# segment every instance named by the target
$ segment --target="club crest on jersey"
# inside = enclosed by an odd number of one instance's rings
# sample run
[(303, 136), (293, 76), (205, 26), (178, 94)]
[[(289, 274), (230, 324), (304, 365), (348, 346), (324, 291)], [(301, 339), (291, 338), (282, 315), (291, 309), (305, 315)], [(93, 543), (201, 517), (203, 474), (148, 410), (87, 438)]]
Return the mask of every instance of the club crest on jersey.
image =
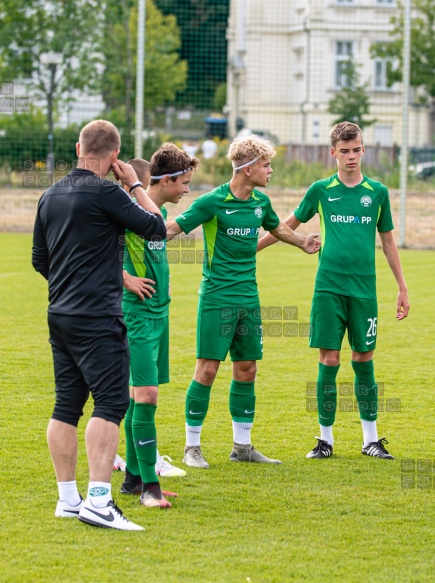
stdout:
[(262, 216), (262, 211), (261, 207), (256, 207), (254, 211), (254, 213), (257, 218), (261, 218)]
[(367, 208), (367, 207), (371, 206), (372, 202), (371, 196), (365, 195), (361, 197), (360, 202), (362, 206)]

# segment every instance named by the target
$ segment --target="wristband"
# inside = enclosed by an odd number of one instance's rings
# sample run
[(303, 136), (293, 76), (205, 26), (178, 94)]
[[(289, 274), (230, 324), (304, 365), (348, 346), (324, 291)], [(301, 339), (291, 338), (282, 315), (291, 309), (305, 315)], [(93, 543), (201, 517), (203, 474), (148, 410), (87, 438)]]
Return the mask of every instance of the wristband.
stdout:
[(139, 181), (135, 183), (129, 188), (130, 195), (132, 193), (135, 188), (139, 186), (143, 188), (143, 184)]

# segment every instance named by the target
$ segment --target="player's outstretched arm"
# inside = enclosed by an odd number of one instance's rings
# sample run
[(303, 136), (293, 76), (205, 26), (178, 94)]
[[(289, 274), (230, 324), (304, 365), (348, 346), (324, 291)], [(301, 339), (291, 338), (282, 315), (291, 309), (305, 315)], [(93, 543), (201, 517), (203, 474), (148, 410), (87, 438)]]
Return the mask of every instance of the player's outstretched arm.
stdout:
[[(257, 247), (257, 252), (265, 248), (278, 242), (278, 239), (270, 233), (266, 233), (259, 241)], [(294, 232), (301, 223), (301, 222), (297, 220), (293, 212), (290, 216), (285, 219), (284, 223), (288, 225)]]
[(130, 275), (126, 270), (123, 270), (123, 284), (126, 289), (131, 292), (136, 294), (143, 301), (145, 297), (151, 298), (155, 291), (155, 289), (151, 286), (155, 285), (155, 281), (148, 278), (143, 278)]
[(166, 223), (166, 225), (167, 237), (166, 235), (167, 240), (170, 240), (182, 232), (182, 230), (178, 224), (175, 220), (173, 220)]
[(280, 222), (276, 229), (270, 231), (271, 235), (284, 242), (298, 247), (306, 253), (311, 254), (318, 252), (320, 248), (321, 244), (318, 238), (318, 234), (310, 234), (305, 236), (301, 236), (295, 233), (286, 223)]
[(407, 288), (403, 272), (397, 247), (393, 237), (392, 231), (378, 233), (380, 236), (382, 249), (385, 256), (398, 285), (399, 290), (397, 299), (396, 319), (401, 320), (408, 316), (410, 305)]

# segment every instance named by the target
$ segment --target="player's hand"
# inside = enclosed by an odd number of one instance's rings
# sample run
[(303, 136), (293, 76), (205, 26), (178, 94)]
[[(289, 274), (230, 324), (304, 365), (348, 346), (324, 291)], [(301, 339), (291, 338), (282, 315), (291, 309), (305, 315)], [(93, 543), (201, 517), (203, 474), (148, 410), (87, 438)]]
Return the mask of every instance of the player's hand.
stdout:
[(139, 181), (136, 173), (132, 165), (127, 164), (120, 160), (115, 161), (117, 162), (112, 163), (112, 169), (114, 173), (115, 177), (128, 187)]
[(407, 317), (410, 309), (410, 304), (407, 291), (399, 291), (397, 298), (397, 308), (396, 317), (398, 320), (402, 320)]
[(301, 247), (302, 250), (309, 254), (313, 254), (319, 251), (320, 247), (321, 247), (321, 243), (318, 239), (319, 235), (317, 234), (310, 234), (305, 236), (303, 245)]
[(144, 278), (133, 276), (124, 271), (123, 274), (123, 279), (124, 287), (129, 291), (136, 294), (143, 301), (146, 297), (151, 298), (156, 290), (151, 286), (155, 285), (155, 281), (148, 278)]

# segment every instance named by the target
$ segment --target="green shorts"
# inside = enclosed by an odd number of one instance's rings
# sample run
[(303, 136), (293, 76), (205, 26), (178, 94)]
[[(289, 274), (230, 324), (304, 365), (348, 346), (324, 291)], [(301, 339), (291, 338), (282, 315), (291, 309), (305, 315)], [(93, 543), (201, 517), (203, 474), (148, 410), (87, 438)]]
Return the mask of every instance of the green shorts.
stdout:
[(130, 385), (135, 387), (142, 386), (156, 386), (169, 382), (169, 321), (168, 317), (156, 319), (139, 317), (129, 314), (125, 314), (124, 319), (127, 326), (127, 333), (130, 352)]
[(310, 320), (310, 333), (309, 346), (313, 347), (334, 350), (341, 350), (342, 341), (346, 330), (348, 331), (348, 339), (352, 350), (358, 352), (367, 352), (373, 350), (376, 346), (377, 322), (378, 311), (376, 299), (362, 299), (325, 292), (314, 292)]
[(261, 314), (260, 303), (244, 306), (240, 305), (236, 306), (221, 307), (214, 303), (204, 300), (200, 295), (198, 307), (197, 330), (197, 358), (210, 359), (224, 361), (229, 351), (232, 361), (262, 360), (263, 344)]

